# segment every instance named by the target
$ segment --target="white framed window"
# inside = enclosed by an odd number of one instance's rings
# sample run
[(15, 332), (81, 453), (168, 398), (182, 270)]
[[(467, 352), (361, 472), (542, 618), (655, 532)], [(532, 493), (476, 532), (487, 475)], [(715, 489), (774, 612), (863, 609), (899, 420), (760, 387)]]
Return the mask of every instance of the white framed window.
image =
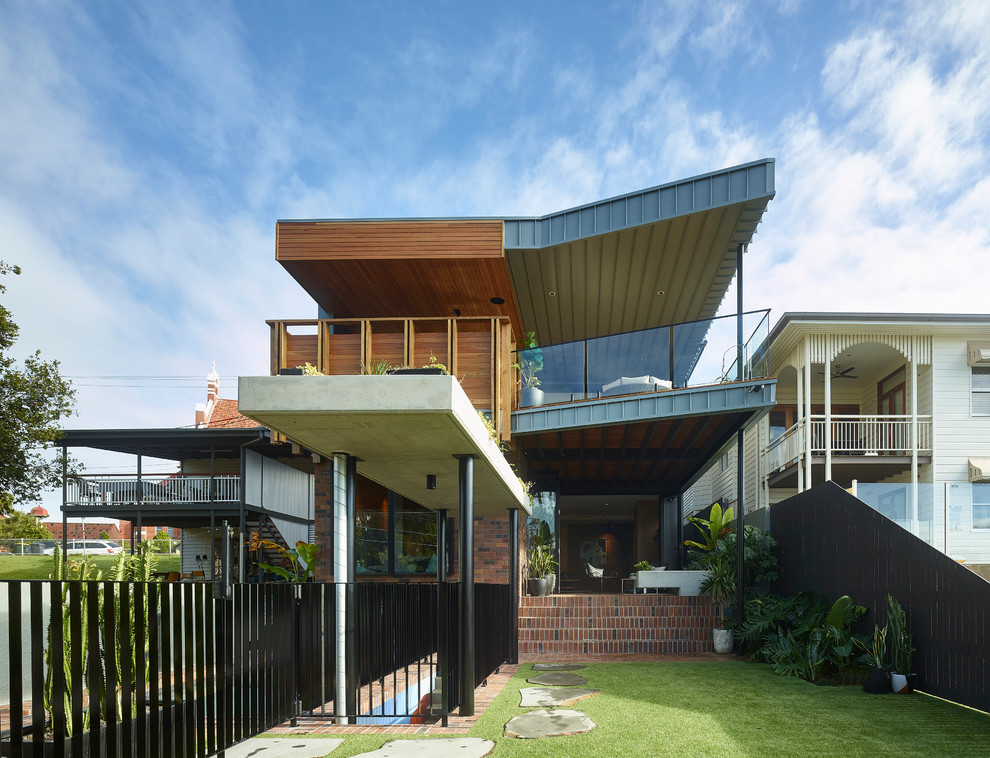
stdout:
[(972, 375), (971, 386), (971, 416), (990, 416), (990, 367), (980, 366), (975, 366), (971, 368)]
[(720, 472), (725, 472), (729, 467), (729, 454), (727, 450), (722, 456), (720, 463)]
[(990, 483), (974, 483), (972, 486), (972, 529), (986, 529), (990, 530)]

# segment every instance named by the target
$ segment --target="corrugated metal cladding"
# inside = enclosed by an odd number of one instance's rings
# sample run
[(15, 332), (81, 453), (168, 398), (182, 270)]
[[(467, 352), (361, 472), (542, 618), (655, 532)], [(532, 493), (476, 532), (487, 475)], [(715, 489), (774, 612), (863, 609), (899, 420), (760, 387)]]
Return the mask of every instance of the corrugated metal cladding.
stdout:
[(526, 219), (509, 219), (504, 221), (504, 248), (509, 249), (523, 249), (540, 248), (717, 207), (744, 202), (752, 199), (772, 196), (775, 192), (774, 159), (764, 160), (664, 185), (538, 218)]

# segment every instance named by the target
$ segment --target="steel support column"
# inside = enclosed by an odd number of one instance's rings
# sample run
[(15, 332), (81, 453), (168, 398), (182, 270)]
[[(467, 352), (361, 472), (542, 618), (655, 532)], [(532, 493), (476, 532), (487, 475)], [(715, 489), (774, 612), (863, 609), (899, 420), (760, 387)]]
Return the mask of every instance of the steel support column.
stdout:
[(356, 457), (348, 455), (346, 461), (346, 548), (347, 555), (346, 568), (347, 591), (345, 627), (346, 651), (347, 708), (349, 713), (357, 713), (357, 693), (360, 685), (358, 667), (357, 644), (356, 551)]
[[(745, 463), (744, 444), (744, 431), (740, 428), (737, 433), (737, 505), (736, 522), (737, 544), (737, 597), (736, 622), (737, 626), (743, 622), (744, 602), (744, 556), (745, 542), (744, 521), (745, 513), (744, 490), (744, 467)], [(745, 245), (739, 244), (737, 248), (737, 379), (741, 382), (744, 378), (743, 319), (743, 262)]]
[(442, 726), (446, 727), (448, 723), (450, 670), (449, 651), (449, 640), (447, 634), (448, 626), (445, 622), (447, 615), (447, 563), (446, 559), (447, 535), (447, 509), (437, 509), (437, 597), (438, 671), (441, 681), (441, 714)]
[(473, 489), (474, 455), (458, 455), (459, 469), (458, 490), (460, 533), (459, 567), (461, 597), (459, 627), (460, 645), (459, 652), (460, 716), (472, 716), (474, 712), (475, 666), (474, 580), (473, 529)]
[(67, 555), (67, 518), (66, 514), (67, 496), (67, 447), (63, 446), (62, 449), (63, 458), (62, 463), (62, 526), (62, 555), (64, 561)]
[(509, 508), (508, 513), (509, 537), (509, 562), (510, 600), (510, 646), (511, 654), (508, 662), (512, 664), (518, 663), (518, 618), (519, 596), (519, 575), (518, 526), (518, 508)]

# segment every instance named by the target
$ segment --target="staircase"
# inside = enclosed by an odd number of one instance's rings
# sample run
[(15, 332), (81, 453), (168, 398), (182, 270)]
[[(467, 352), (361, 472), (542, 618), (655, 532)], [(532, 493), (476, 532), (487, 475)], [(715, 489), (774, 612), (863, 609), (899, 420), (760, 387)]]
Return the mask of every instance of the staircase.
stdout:
[(519, 654), (522, 661), (542, 656), (565, 655), (613, 655), (630, 654), (685, 655), (713, 653), (712, 632), (719, 617), (717, 609), (707, 596), (679, 596), (668, 594), (575, 594), (520, 598), (519, 615)]
[[(289, 546), (279, 530), (268, 514), (249, 514), (246, 522), (247, 530), (246, 539), (250, 538), (252, 534), (257, 533), (260, 538), (271, 541), (287, 549), (295, 546)], [(271, 548), (262, 548), (261, 550), (248, 553), (248, 563), (260, 562), (275, 566), (284, 566), (285, 562), (284, 557), (277, 551)], [(289, 569), (288, 564), (283, 567)]]

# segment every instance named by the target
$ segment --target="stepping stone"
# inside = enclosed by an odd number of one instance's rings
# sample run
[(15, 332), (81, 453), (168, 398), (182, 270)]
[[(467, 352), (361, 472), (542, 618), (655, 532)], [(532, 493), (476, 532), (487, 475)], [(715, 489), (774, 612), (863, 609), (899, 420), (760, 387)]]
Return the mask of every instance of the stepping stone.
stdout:
[(551, 663), (547, 664), (543, 663), (538, 663), (533, 665), (533, 671), (574, 671), (586, 668), (586, 664), (576, 663)]
[(588, 684), (588, 679), (582, 676), (576, 674), (565, 672), (547, 672), (534, 677), (528, 678), (527, 682), (532, 684), (552, 686), (575, 686), (580, 687)]
[(387, 743), (377, 750), (360, 754), (354, 758), (361, 756), (371, 756), (379, 758), (481, 758), (489, 754), (494, 748), (494, 741), (475, 738), (440, 738), (438, 739), (408, 740), (396, 740)]
[(248, 739), (226, 749), (225, 754), (228, 758), (322, 758), (344, 742), (344, 738), (309, 738), (291, 736), (293, 737), (255, 738)]
[(602, 690), (579, 688), (559, 688), (551, 689), (536, 687), (520, 688), (521, 700), (520, 707), (539, 707), (548, 708), (572, 705), (578, 701), (599, 694)]
[(534, 710), (510, 719), (505, 726), (504, 736), (513, 738), (534, 739), (545, 737), (574, 735), (589, 732), (596, 726), (587, 715), (579, 711), (561, 709), (559, 710)]

